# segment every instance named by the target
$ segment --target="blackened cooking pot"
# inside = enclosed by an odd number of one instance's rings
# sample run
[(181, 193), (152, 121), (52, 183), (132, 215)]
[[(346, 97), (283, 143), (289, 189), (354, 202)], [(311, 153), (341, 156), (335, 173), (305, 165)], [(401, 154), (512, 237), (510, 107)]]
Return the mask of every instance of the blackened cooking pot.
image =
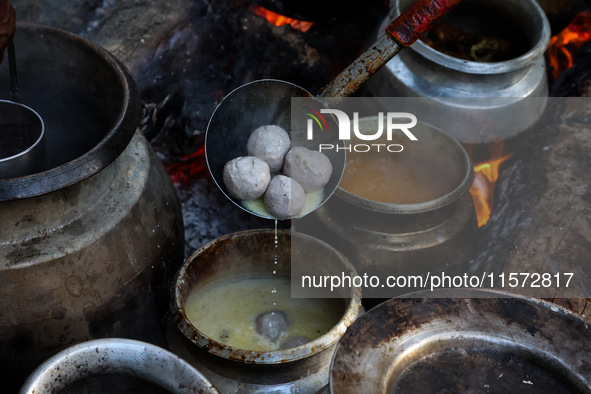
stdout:
[(162, 318), (167, 308), (168, 290), (171, 277), (183, 260), (183, 226), (180, 206), (171, 181), (146, 139), (136, 130), (140, 112), (138, 91), (124, 67), (106, 51), (86, 40), (64, 31), (33, 25), (18, 25), (15, 40), (19, 52), (20, 98), (39, 112), (46, 124), (47, 169), (21, 178), (0, 179), (0, 361), (2, 382), (12, 388), (18, 388), (30, 372), (45, 359), (68, 346), (91, 339), (115, 336), (142, 340), (158, 344), (163, 342)]

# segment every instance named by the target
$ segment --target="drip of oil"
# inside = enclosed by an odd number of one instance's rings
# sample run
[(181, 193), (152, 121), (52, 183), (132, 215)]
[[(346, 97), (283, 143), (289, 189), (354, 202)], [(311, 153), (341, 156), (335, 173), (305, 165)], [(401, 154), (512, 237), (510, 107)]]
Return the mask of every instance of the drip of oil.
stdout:
[[(275, 219), (274, 224), (274, 262), (272, 274), (275, 276), (277, 275), (278, 261), (278, 221), (279, 220)], [(274, 286), (270, 293), (275, 294), (278, 292)], [(277, 306), (277, 301), (275, 298), (273, 301), (273, 306)]]

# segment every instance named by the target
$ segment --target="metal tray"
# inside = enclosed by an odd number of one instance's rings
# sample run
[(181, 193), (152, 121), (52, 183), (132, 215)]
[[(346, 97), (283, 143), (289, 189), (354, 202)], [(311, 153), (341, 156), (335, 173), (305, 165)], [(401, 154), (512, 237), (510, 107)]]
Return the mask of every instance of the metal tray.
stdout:
[[(330, 388), (332, 393), (576, 393), (591, 393), (591, 330), (582, 319), (560, 307), (544, 301), (515, 297), (493, 293), (478, 292), (471, 298), (432, 298), (392, 299), (379, 305), (358, 319), (349, 329), (338, 345), (331, 365)], [(478, 298), (491, 295), (497, 298)]]

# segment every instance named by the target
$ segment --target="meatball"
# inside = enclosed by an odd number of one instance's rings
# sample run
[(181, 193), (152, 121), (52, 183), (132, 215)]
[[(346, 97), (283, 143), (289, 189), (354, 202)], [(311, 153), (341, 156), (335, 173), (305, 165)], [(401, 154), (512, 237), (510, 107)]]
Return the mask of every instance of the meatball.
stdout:
[(288, 133), (280, 127), (275, 125), (266, 125), (255, 129), (250, 136), (247, 143), (247, 155), (254, 156), (264, 161), (269, 165), (271, 171), (279, 171), (283, 166), (285, 154), (289, 151), (291, 143)]
[(286, 331), (289, 327), (289, 321), (286, 313), (282, 311), (271, 311), (265, 312), (257, 316), (255, 323), (257, 333), (265, 337), (274, 342), (279, 338), (282, 332)]
[(332, 174), (332, 165), (329, 158), (321, 152), (310, 150), (304, 147), (296, 146), (291, 149), (286, 155), (284, 164), (283, 173), (300, 183), (306, 193), (314, 192), (325, 186), (329, 181)]
[(309, 338), (302, 336), (297, 336), (289, 338), (282, 343), (281, 348), (284, 349), (288, 349), (300, 346), (305, 344), (311, 341)]
[(264, 198), (264, 204), (268, 211), (275, 217), (281, 219), (286, 219), (294, 217), (300, 214), (303, 210), (305, 202), (305, 192), (301, 185), (293, 179), (283, 175), (276, 175), (270, 182)]
[(267, 163), (255, 157), (246, 156), (236, 158), (230, 161), (224, 166), (223, 175), (223, 180), (229, 193), (234, 197), (240, 200), (245, 200), (256, 199), (264, 194), (270, 182), (270, 170)]

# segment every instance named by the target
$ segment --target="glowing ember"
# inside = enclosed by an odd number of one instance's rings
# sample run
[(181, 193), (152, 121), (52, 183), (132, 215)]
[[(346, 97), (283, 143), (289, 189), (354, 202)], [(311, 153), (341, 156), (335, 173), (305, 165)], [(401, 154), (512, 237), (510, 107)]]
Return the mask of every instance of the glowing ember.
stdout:
[(580, 50), (584, 43), (591, 39), (591, 9), (578, 13), (573, 20), (562, 32), (551, 38), (548, 49), (548, 58), (552, 77), (555, 81), (565, 69), (570, 68), (573, 64), (573, 55)]
[(166, 167), (166, 169), (173, 182), (185, 185), (189, 184), (195, 178), (209, 173), (205, 159), (205, 148), (203, 147), (194, 152), (185, 156), (181, 157), (180, 161), (174, 163)]
[(251, 12), (266, 19), (267, 21), (276, 26), (280, 26), (288, 24), (293, 28), (302, 32), (306, 32), (313, 26), (313, 22), (302, 21), (284, 16), (271, 11), (267, 9), (257, 5), (252, 4), (249, 8)]
[(478, 164), (474, 168), (475, 176), (474, 181), (470, 189), (474, 204), (478, 222), (478, 227), (484, 226), (488, 221), (492, 212), (495, 184), (499, 175), (499, 168), (501, 164), (510, 158), (513, 154), (509, 154), (502, 157)]

